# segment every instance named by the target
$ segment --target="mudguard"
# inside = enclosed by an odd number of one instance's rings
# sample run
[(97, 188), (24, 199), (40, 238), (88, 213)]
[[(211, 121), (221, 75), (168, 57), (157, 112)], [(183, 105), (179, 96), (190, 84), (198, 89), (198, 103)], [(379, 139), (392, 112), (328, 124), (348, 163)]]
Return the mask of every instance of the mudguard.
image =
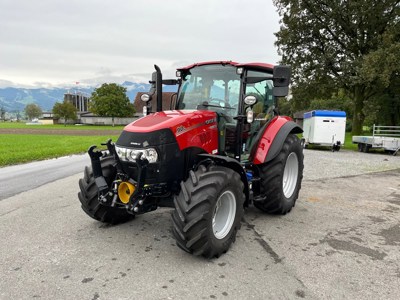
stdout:
[(249, 201), (249, 186), (246, 174), (243, 168), (239, 162), (235, 159), (225, 156), (216, 155), (204, 154), (199, 154), (198, 156), (203, 159), (206, 158), (210, 159), (216, 163), (217, 165), (230, 168), (239, 173), (244, 185), (244, 191), (246, 199), (245, 200), (244, 205), (248, 207)]
[(291, 133), (302, 133), (303, 131), (291, 118), (278, 116), (273, 119), (265, 128), (258, 143), (254, 154), (253, 161), (254, 164), (261, 164), (270, 161), (276, 157), (279, 153), (287, 136)]

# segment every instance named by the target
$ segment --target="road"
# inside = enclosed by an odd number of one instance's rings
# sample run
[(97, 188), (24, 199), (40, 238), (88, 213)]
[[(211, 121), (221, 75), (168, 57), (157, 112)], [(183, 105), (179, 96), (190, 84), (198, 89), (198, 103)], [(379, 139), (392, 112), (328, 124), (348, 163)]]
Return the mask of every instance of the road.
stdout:
[[(162, 209), (140, 216), (128, 223), (116, 226), (108, 226), (89, 219), (80, 208), (77, 197), (79, 173), (43, 185), (0, 201), (0, 271), (2, 275), (0, 282), (0, 299), (266, 299), (400, 299), (400, 220), (400, 171), (397, 167), (400, 163), (400, 157), (370, 156), (354, 153), (369, 166), (376, 160), (382, 172), (371, 173), (359, 164), (350, 154), (306, 151), (305, 176), (299, 200), (293, 211), (285, 216), (266, 215), (253, 208), (247, 210), (235, 243), (229, 252), (218, 259), (207, 260), (187, 254), (176, 247), (170, 231), (170, 210)], [(351, 166), (350, 171), (358, 174), (345, 175), (338, 171), (325, 173), (325, 169), (333, 169), (342, 159), (349, 160), (359, 167)]]
[(0, 169), (0, 200), (2, 200), (22, 192), (31, 190), (40, 186), (83, 171), (84, 166), (90, 164), (90, 157), (85, 153), (84, 155), (74, 155), (53, 159), (6, 167)]

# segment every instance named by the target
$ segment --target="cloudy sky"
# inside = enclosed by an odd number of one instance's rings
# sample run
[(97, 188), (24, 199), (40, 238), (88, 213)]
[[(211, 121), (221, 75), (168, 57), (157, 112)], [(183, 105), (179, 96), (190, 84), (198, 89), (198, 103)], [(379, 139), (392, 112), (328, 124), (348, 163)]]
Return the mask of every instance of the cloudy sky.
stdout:
[(52, 86), (74, 84), (77, 80), (82, 85), (109, 82), (122, 82), (126, 80), (147, 81), (153, 71), (153, 65), (158, 64), (166, 77), (174, 76), (174, 70), (178, 67), (200, 61), (217, 60), (232, 60), (240, 62), (256, 61), (274, 63), (278, 62), (280, 58), (274, 45), (275, 38), (273, 33), (279, 31), (279, 17), (271, 0), (141, 0), (63, 0), (0, 0), (0, 87), (9, 86)]

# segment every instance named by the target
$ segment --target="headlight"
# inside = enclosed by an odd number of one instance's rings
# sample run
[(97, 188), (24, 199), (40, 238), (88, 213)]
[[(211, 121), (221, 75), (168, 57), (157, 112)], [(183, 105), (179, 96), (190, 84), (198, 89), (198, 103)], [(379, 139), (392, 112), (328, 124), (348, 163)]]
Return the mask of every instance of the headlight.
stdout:
[(145, 93), (141, 95), (140, 98), (142, 101), (147, 102), (150, 100), (151, 100), (151, 96), (148, 94)]
[(158, 155), (157, 151), (153, 148), (139, 149), (133, 149), (120, 147), (116, 146), (116, 152), (120, 159), (120, 160), (125, 161), (130, 161), (135, 162), (136, 159), (141, 152), (142, 154), (141, 158), (143, 159), (147, 159), (150, 163), (154, 163), (158, 161)]
[(115, 146), (116, 152), (118, 156), (121, 160), (126, 160), (126, 150), (127, 150), (126, 148), (122, 148), (117, 146)]

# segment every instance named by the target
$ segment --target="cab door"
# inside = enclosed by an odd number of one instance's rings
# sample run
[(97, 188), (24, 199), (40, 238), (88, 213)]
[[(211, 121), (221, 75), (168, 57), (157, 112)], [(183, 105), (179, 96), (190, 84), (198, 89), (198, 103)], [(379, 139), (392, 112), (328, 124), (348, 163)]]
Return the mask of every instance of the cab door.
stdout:
[(257, 100), (256, 104), (251, 107), (245, 105), (244, 110), (246, 114), (248, 110), (253, 110), (253, 122), (249, 123), (245, 122), (244, 127), (244, 131), (248, 130), (247, 139), (243, 140), (243, 159), (246, 160), (250, 153), (251, 149), (256, 142), (256, 137), (258, 133), (263, 127), (273, 116), (273, 110), (275, 107), (275, 98), (273, 95), (273, 81), (268, 78), (272, 78), (272, 74), (257, 71), (247, 70), (247, 77), (255, 78), (260, 78), (260, 80), (254, 83), (246, 83), (244, 86), (244, 93), (245, 97), (250, 95), (254, 96)]

